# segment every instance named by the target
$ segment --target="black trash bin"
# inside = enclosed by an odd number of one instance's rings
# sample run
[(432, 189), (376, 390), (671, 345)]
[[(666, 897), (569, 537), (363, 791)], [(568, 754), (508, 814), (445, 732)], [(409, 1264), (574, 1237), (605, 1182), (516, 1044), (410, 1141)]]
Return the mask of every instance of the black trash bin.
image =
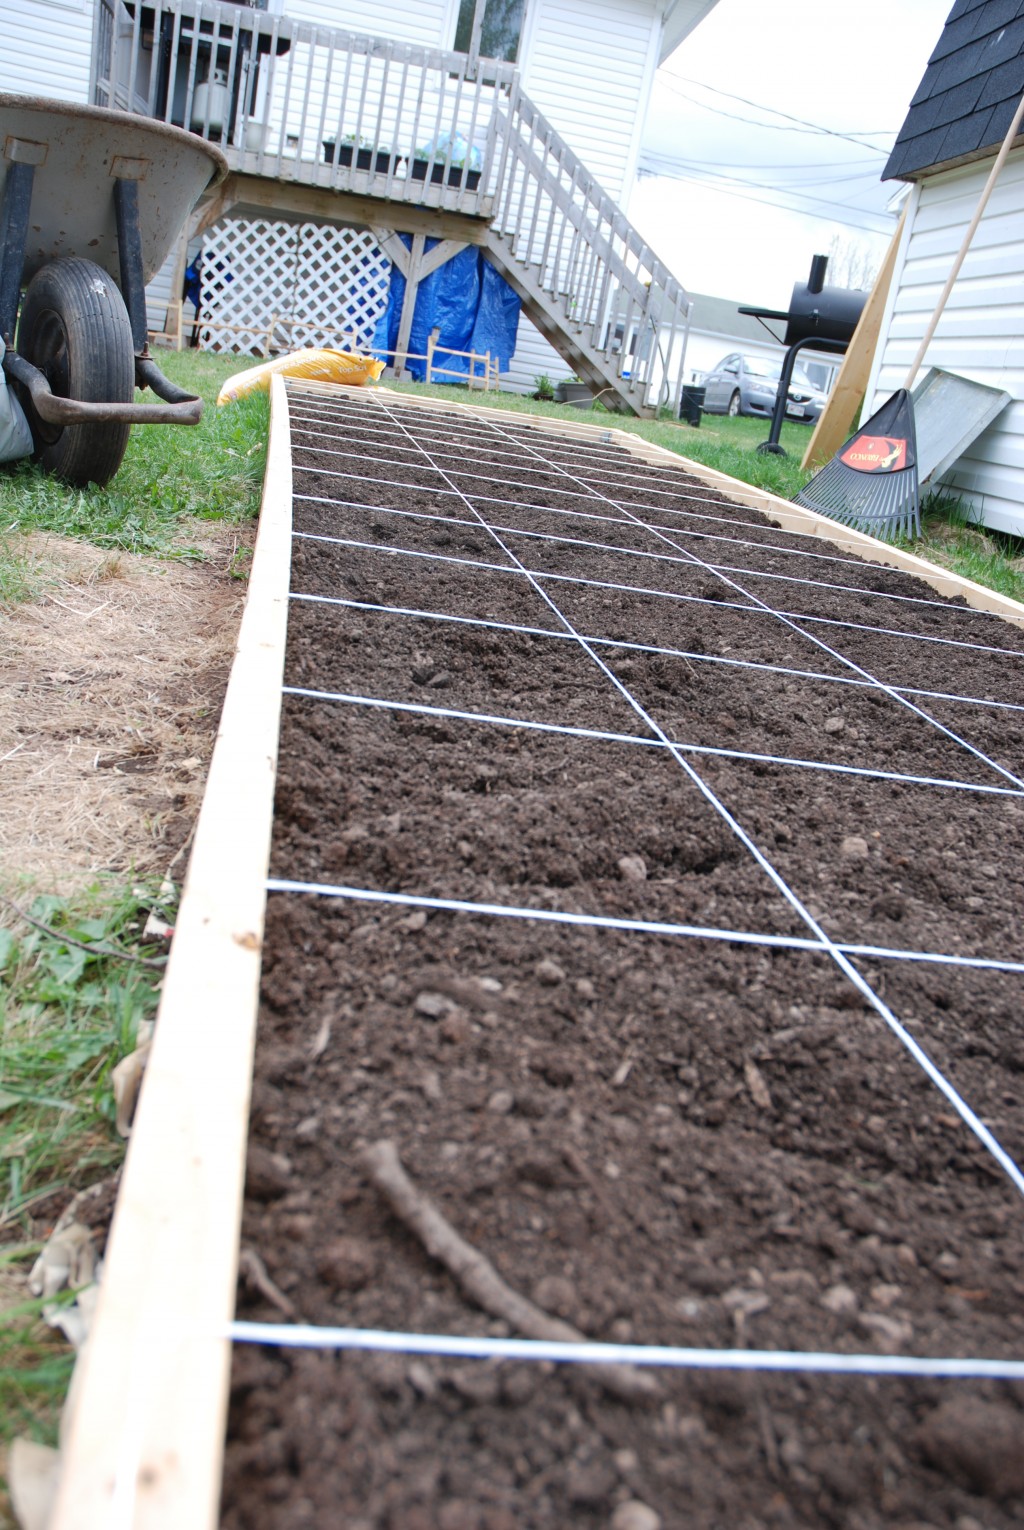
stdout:
[(700, 426), (706, 390), (703, 386), (683, 386), (680, 407), (680, 418), (684, 420), (690, 425), (696, 427)]

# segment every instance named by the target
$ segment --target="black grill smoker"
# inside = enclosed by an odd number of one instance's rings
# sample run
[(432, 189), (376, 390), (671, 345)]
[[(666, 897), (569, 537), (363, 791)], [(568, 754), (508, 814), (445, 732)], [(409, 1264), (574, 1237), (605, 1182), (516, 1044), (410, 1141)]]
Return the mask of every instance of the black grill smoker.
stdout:
[(779, 443), (789, 387), (797, 354), (804, 346), (841, 355), (845, 352), (859, 320), (868, 296), (866, 291), (825, 286), (824, 281), (829, 257), (820, 254), (813, 256), (808, 282), (794, 284), (788, 312), (742, 307), (738, 312), (764, 320), (768, 319), (786, 321), (787, 326), (783, 342), (786, 347), (768, 439), (757, 447), (758, 452), (787, 455)]

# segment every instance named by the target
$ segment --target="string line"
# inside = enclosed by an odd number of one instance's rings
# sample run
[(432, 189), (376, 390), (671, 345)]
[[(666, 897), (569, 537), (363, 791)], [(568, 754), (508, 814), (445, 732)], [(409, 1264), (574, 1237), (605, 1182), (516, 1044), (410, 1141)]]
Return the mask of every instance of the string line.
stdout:
[[(894, 593), (881, 590), (726, 564), (707, 563), (709, 569), (792, 584), (808, 588), (943, 610), (958, 616), (982, 616), (989, 619), (1001, 619), (997, 613), (950, 606), (946, 601)], [(546, 532), (525, 529), (494, 522), (494, 529), (504, 534), (540, 542), (639, 559), (672, 566), (692, 566), (692, 559), (687, 550), (674, 555)], [(464, 518), (384, 506), (366, 507), (355, 502), (331, 500), (331, 505), (358, 509), (363, 512), (415, 521), (430, 522), (447, 526), (476, 527), (478, 522)], [(635, 523), (623, 517), (595, 517), (590, 518), (631, 528)], [(695, 535), (644, 523), (642, 531), (672, 530), (673, 535)], [(314, 497), (297, 494), (295, 500), (308, 500)], [(555, 511), (563, 516), (575, 512)]]
[(480, 1336), (447, 1335), (235, 1320), (217, 1334), (234, 1342), (294, 1348), (309, 1348), (577, 1364), (626, 1365), (664, 1368), (786, 1372), (925, 1378), (953, 1377), (1024, 1380), (1024, 1361), (981, 1357), (935, 1357), (885, 1354), (717, 1348), (556, 1341)]
[[(365, 694), (285, 685), (282, 694), (320, 701), (354, 705), (575, 737), (662, 749), (666, 747), (659, 739), (509, 716), (371, 696)], [(803, 758), (772, 755), (675, 740), (677, 747), (688, 753), (782, 766), (817, 770), (866, 778), (1019, 798), (1024, 796), (1024, 791), (1008, 787), (915, 775)]]
[(347, 885), (268, 877), (265, 884), (267, 892), (290, 893), (441, 911), (563, 924), (585, 928), (601, 928), (678, 938), (708, 939), (716, 942), (828, 954), (832, 946), (846, 956), (885, 960), (913, 962), (1024, 974), (1024, 962), (842, 942), (827, 943), (810, 938), (681, 923), (511, 905), (404, 892), (393, 892)]
[[(508, 566), (454, 555), (429, 552), (319, 533), (294, 531), (293, 536), (297, 539), (402, 557), (408, 557), (514, 575), (523, 573), (536, 579), (570, 584), (614, 592), (635, 594), (687, 604), (747, 612), (755, 616), (770, 615), (787, 621), (799, 633), (824, 651), (833, 652), (828, 645), (794, 625), (798, 620), (905, 640), (959, 648), (973, 652), (996, 654), (1007, 659), (1024, 658), (1024, 653), (995, 646), (796, 612), (775, 610), (751, 594), (745, 602), (719, 600), (652, 588), (547, 571)], [(852, 660), (842, 659), (843, 663), (867, 676)], [(879, 689), (883, 683), (869, 678), (868, 683)]]
[[(288, 599), (422, 619), (441, 623), (465, 625), (503, 632), (571, 641), (570, 635), (564, 631), (478, 617), (469, 617), (442, 612), (305, 592), (291, 591)], [(872, 689), (872, 682), (847, 675), (836, 675), (773, 664), (588, 634), (587, 640), (597, 645), (661, 656), (680, 658), (690, 661), (752, 670), (864, 689)], [(902, 686), (894, 688), (902, 693), (969, 705), (1024, 712), (1024, 704)]]

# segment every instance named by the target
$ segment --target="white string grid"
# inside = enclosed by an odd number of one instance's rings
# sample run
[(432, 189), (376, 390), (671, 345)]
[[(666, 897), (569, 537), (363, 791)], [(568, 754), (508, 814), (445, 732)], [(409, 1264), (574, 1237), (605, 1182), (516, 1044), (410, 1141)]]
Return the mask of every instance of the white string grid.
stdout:
[[(825, 953), (861, 994), (1019, 1191), (1024, 1194), (1024, 1173), (849, 958), (853, 955), (960, 963), (956, 954), (895, 952), (834, 942), (728, 808), (685, 756), (684, 748), (671, 740), (596, 651), (604, 640), (589, 639), (576, 630), (540, 582), (552, 576), (526, 568), (465, 495), (454, 489), (474, 518), (473, 524), (486, 533), (545, 603), (567, 639), (579, 646), (654, 736), (629, 740), (666, 750), (812, 934), (806, 938), (754, 936), (755, 941)], [(354, 1348), (389, 1348), (408, 1352), (500, 1355), (508, 1344), (508, 1354), (579, 1362), (633, 1359), (635, 1363), (914, 1375), (1024, 1375), (1024, 1362), (869, 1355), (834, 1355), (785, 1352), (675, 1349), (646, 1346), (568, 1345), (558, 1355), (524, 1341), (451, 1338), (446, 1336), (377, 1333), (359, 1330), (299, 1329), (293, 1325), (233, 1324), (230, 1335), (238, 1341)], [(269, 879), (268, 889), (508, 915), (706, 936), (709, 932), (698, 928), (592, 918), (538, 909), (522, 909), (380, 892), (369, 889)], [(1016, 778), (899, 693), (817, 638), (799, 628), (790, 614), (773, 610), (726, 575), (683, 549), (677, 549), (705, 572), (709, 573), (854, 671), (865, 685), (875, 688), (1020, 785)], [(363, 407), (383, 413), (406, 439), (421, 451), (429, 468), (451, 483), (401, 419), (402, 407), (374, 403)], [(382, 699), (338, 693), (312, 693), (359, 705), (393, 706)], [(649, 526), (620, 505), (631, 522), (674, 546), (661, 527)], [(521, 720), (469, 714), (476, 721), (531, 726)], [(506, 566), (469, 560), (472, 567), (507, 572)], [(388, 607), (370, 607), (403, 615), (438, 615)], [(999, 970), (1024, 970), (1024, 964), (997, 962)], [(728, 938), (743, 942), (751, 932), (731, 932)], [(310, 694), (297, 687), (286, 687), (287, 694)], [(344, 545), (377, 547), (338, 539)], [(357, 608), (367, 603), (337, 601)]]
[[(687, 604), (739, 611), (755, 616), (766, 615), (789, 619), (791, 623), (810, 622), (915, 642), (933, 644), (1014, 658), (1024, 658), (1024, 651), (1010, 650), (1001, 647), (813, 615), (806, 613), (777, 610), (751, 595), (744, 601), (729, 601), (685, 594), (651, 587), (587, 578), (544, 570), (533, 569), (524, 571), (541, 579), (611, 591), (655, 597)], [(518, 568), (447, 554), (429, 553), (410, 548), (388, 547), (394, 555), (483, 569), (489, 572), (519, 576)], [(380, 551), (380, 544), (318, 533), (296, 532), (296, 537), (364, 550)], [(828, 651), (828, 646), (804, 631), (801, 635)], [(857, 670), (850, 659), (842, 662)], [(331, 504), (325, 497), (317, 502)]]
[[(739, 546), (770, 550), (773, 554), (810, 558), (821, 562), (838, 563), (862, 569), (866, 566), (863, 559), (802, 548), (782, 546), (778, 541), (755, 541), (728, 535), (720, 536), (704, 531), (692, 531), (684, 527), (663, 527), (683, 536), (704, 540), (722, 541), (732, 547)], [(924, 597), (909, 597), (865, 587), (854, 587), (854, 593), (861, 595), (882, 595), (892, 599), (902, 599), (914, 604), (929, 604), (944, 609), (959, 618), (979, 618), (1006, 621), (1006, 614), (972, 607), (952, 607), (948, 600), (930, 600)], [(483, 496), (474, 492), (473, 501), (484, 501), (532, 509), (556, 516), (560, 515), (577, 519), (622, 522), (622, 515), (607, 516), (575, 509), (566, 509), (545, 505), (536, 505), (506, 498)], [(766, 537), (819, 542), (816, 534), (777, 526), (765, 527), (759, 521), (743, 522), (749, 531), (763, 531)], [(684, 516), (689, 519), (713, 519), (734, 529), (737, 523), (734, 513), (731, 517), (694, 516), (691, 512), (680, 511), (673, 506), (641, 506), (640, 508), (664, 515)], [(674, 500), (688, 500), (705, 505), (714, 501), (714, 495), (707, 491), (703, 493), (691, 493), (669, 482), (663, 492)], [(607, 502), (617, 509), (622, 509), (620, 502), (595, 490), (607, 485), (611, 480), (593, 480), (585, 476), (579, 476), (577, 481), (586, 486), (586, 493)], [(871, 564), (872, 577), (905, 578), (905, 575), (884, 565)], [(362, 406), (350, 407), (338, 413), (339, 420), (357, 419)], [(346, 452), (319, 445), (316, 448), (320, 455), (348, 456)], [(551, 452), (545, 456), (546, 468), (558, 469), (557, 453)], [(442, 445), (451, 445), (447, 437), (420, 437), (425, 442), (436, 441)], [(655, 474), (660, 470), (646, 460), (643, 465), (646, 473)], [(684, 477), (682, 469), (665, 469), (677, 479)], [(364, 460), (379, 461), (394, 465), (393, 457), (373, 459), (364, 456)], [(736, 501), (720, 500), (735, 513)], [(499, 480), (517, 487), (521, 486), (521, 480)], [(760, 576), (760, 571), (740, 568), (731, 571), (748, 572)], [(335, 474), (329, 469), (322, 469), (324, 476), (349, 476)], [(492, 447), (488, 452), (488, 461), (501, 452), (495, 453)], [(630, 482), (628, 469), (623, 469), (626, 483)], [(473, 473), (474, 481), (480, 481), (481, 475), (469, 469)], [(374, 439), (371, 431), (364, 434), (364, 439)], [(397, 451), (412, 452), (412, 448), (399, 447)], [(391, 480), (366, 479), (373, 482), (395, 482)], [(322, 419), (311, 415), (309, 420), (315, 420), (322, 425)], [(845, 588), (826, 583), (827, 588)], [(621, 449), (617, 449), (617, 460), (621, 460)], [(504, 435), (512, 434), (504, 427)], [(597, 454), (588, 448), (588, 455)], [(779, 578), (788, 576), (764, 575)], [(460, 434), (460, 450), (463, 441)], [(482, 442), (489, 439), (481, 436)], [(752, 505), (743, 507), (752, 510)], [(297, 495), (298, 500), (306, 496)], [(498, 428), (489, 426), (490, 431)]]
[[(930, 607), (955, 612), (957, 617), (970, 616), (999, 620), (997, 613), (949, 606), (948, 601), (938, 600), (754, 569), (740, 565), (708, 563), (707, 567), (717, 572), (735, 573), (870, 599), (895, 601), (910, 606)], [(687, 550), (677, 556), (576, 537), (563, 536), (547, 531), (538, 531), (492, 522), (493, 527), (504, 534), (553, 545), (578, 548), (677, 566), (691, 564), (691, 557)], [(389, 506), (374, 507), (377, 514), (415, 521), (440, 522), (454, 526), (473, 526), (477, 523), (457, 516), (443, 516), (425, 511), (411, 511)], [(625, 524), (622, 517), (588, 516), (584, 518)], [(550, 514), (579, 518), (575, 512), (556, 509)], [(296, 494), (296, 501), (317, 502), (318, 497)], [(672, 535), (694, 535), (659, 526), (662, 531), (672, 531)], [(656, 529), (653, 523), (643, 523), (643, 531)], [(334, 501), (335, 506), (344, 502)]]
[[(862, 689), (871, 689), (871, 682), (852, 677), (706, 653), (585, 633), (590, 643), (646, 654), (685, 659), (689, 662), (711, 664), (781, 675)], [(401, 607), (332, 596), (315, 595), (292, 592), (289, 599), (344, 606), (354, 609), (412, 617), (444, 624), (473, 626), (496, 631), (569, 640), (569, 634), (551, 629), (409, 607)], [(974, 706), (1024, 712), (1024, 704), (906, 686), (893, 686), (902, 693)], [(305, 537), (306, 533), (294, 533), (298, 537)]]
[[(379, 698), (351, 692), (328, 691), (285, 685), (284, 693), (321, 701), (330, 701), (472, 722), (485, 722), (492, 725), (664, 749), (660, 741), (639, 736), (535, 721), (509, 716)], [(1024, 790), (938, 777), (920, 776), (881, 769), (678, 741), (674, 745), (686, 753), (791, 767), (886, 781), (1017, 798), (1024, 796)], [(302, 595), (294, 598), (317, 604), (343, 604), (328, 597)]]
[[(781, 545), (785, 539), (818, 540), (808, 533), (775, 527), (763, 530), (765, 540), (753, 540), (680, 527), (679, 534), (704, 540), (721, 542), (731, 547), (766, 548), (782, 556), (808, 558), (821, 562), (845, 564), (850, 567), (864, 568), (863, 560), (838, 554)], [(349, 457), (344, 450), (322, 445), (319, 433), (323, 428), (323, 418), (311, 416), (305, 418), (310, 421), (316, 420), (318, 431), (293, 429), (293, 440), (305, 435), (314, 435), (314, 444), (309, 448), (316, 451), (319, 457)], [(591, 521), (621, 523), (621, 517), (603, 515), (593, 511), (573, 510), (549, 506), (535, 506), (551, 515)], [(675, 500), (690, 500), (695, 503), (708, 504), (707, 496), (692, 494), (680, 489), (667, 489)], [(670, 506), (656, 508), (656, 513), (668, 516), (693, 516)], [(875, 566), (874, 571), (881, 577), (892, 576), (895, 572), (883, 566)], [(752, 522), (740, 522), (752, 533), (763, 529)], [(352, 411), (347, 411), (338, 418), (346, 422), (354, 417)], [(432, 438), (420, 436), (426, 442), (433, 440), (448, 443), (445, 437)], [(487, 461), (504, 453), (487, 451)], [(725, 525), (737, 525), (726, 518), (715, 518)], [(366, 431), (366, 440), (375, 440), (373, 431)], [(408, 453), (413, 449), (401, 447), (395, 450)], [(304, 417), (297, 415), (293, 417), (293, 425)], [(551, 459), (553, 466), (558, 460), (553, 454)], [(770, 541), (768, 537), (777, 538), (781, 541)], [(498, 503), (510, 503), (502, 498)], [(474, 493), (474, 499), (482, 498)]]
[[(519, 572), (523, 573), (548, 605), (557, 619), (563, 622), (569, 636), (575, 639), (589, 654), (637, 713), (670, 752), (681, 752), (680, 746), (669, 740), (622, 683), (604, 663), (599, 656), (588, 647), (587, 641), (578, 634), (539, 584), (537, 579), (548, 577), (562, 577), (536, 573), (526, 568), (504, 544), (494, 528), (483, 520), (464, 494), (453, 487), (453, 491), (473, 514), (478, 525), (490, 535), (501, 550), (516, 566)], [(749, 840), (745, 833), (728, 812), (717, 800), (694, 770), (677, 754), (678, 762), (691, 777), (729, 824), (740, 839), (751, 851), (758, 862), (776, 884), (779, 889), (804, 920), (819, 936), (823, 943), (823, 949), (839, 954), (838, 949), (819, 928), (792, 892), (785, 884), (758, 849)], [(910, 702), (850, 660), (845, 657), (811, 634), (801, 634), (806, 636), (820, 648), (841, 663), (852, 669), (868, 683), (904, 705), (942, 732), (948, 735), (953, 741), (977, 756), (1019, 786), (1023, 784), (1009, 772), (995, 762), (991, 761), (979, 751)], [(764, 614), (776, 617), (788, 626), (800, 631), (788, 613), (775, 611), (739, 586), (734, 581), (719, 573), (722, 582), (750, 601), (755, 602)], [(630, 521), (642, 527), (672, 545), (669, 538), (657, 527), (647, 526), (621, 505)], [(1019, 1188), (1024, 1188), (1024, 1181), (1015, 1165), (1008, 1167), (1008, 1162), (1003, 1162), (1002, 1149), (999, 1149), (1000, 1156), (999, 1160)], [(475, 566), (483, 567), (496, 572), (508, 572), (507, 566), (496, 564), (481, 564), (474, 560), (446, 559), (441, 561), (471, 562)], [(451, 480), (445, 472), (437, 467), (426, 450), (421, 448), (430, 468), (451, 484)], [(387, 406), (382, 406), (383, 412), (391, 417), (403, 432), (405, 426), (395, 417)], [(712, 572), (711, 567), (698, 559), (693, 554), (689, 554), (693, 562), (702, 567), (705, 572)], [(365, 544), (339, 539), (344, 545), (362, 546), (372, 550), (375, 544)], [(884, 1004), (879, 1011), (888, 1024), (896, 1023), (894, 1017), (887, 1018)], [(409, 550), (389, 548), (391, 554), (400, 554)], [(912, 1055), (918, 1056), (915, 1042), (910, 1048)], [(852, 970), (848, 972), (841, 961), (840, 966), (847, 976), (851, 976)], [(628, 586), (618, 586), (612, 585), (611, 588), (633, 588)], [(602, 583), (599, 581), (578, 581), (585, 583)], [(413, 440), (412, 433), (405, 431), (409, 439)], [(930, 1071), (930, 1061), (926, 1066), (926, 1071)], [(495, 433), (499, 433), (498, 427), (494, 426)], [(944, 1084), (938, 1085), (945, 1092)], [(419, 556), (437, 556), (429, 555), (409, 554)], [(720, 602), (708, 602), (715, 604), (727, 604)], [(859, 988), (860, 983), (853, 979)], [(870, 1001), (878, 996), (871, 996)], [(923, 1055), (917, 1061), (922, 1061)], [(933, 1082), (939, 1081), (933, 1077)]]

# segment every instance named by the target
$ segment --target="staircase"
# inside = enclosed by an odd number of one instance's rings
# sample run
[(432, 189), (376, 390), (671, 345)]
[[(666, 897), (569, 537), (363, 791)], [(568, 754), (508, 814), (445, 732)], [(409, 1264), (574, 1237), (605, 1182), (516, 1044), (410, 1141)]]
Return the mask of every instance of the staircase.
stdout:
[(607, 407), (637, 414), (651, 414), (664, 405), (679, 413), (689, 309), (688, 295), (529, 99), (518, 90), (495, 126), (503, 150), (493, 216), (486, 244), (487, 255), (520, 297), (530, 319), (580, 378), (589, 385)]
[(666, 406), (679, 413), (689, 309), (686, 292), (520, 88), (515, 66), (312, 25), (218, 0), (156, 0), (153, 8), (102, 0), (97, 7), (91, 101), (188, 127), (219, 143), (234, 173), (220, 194), (219, 215), (253, 205), (267, 219), (320, 221), (429, 234), (479, 245), (517, 293), (530, 319), (570, 367), (611, 408), (644, 415)]

